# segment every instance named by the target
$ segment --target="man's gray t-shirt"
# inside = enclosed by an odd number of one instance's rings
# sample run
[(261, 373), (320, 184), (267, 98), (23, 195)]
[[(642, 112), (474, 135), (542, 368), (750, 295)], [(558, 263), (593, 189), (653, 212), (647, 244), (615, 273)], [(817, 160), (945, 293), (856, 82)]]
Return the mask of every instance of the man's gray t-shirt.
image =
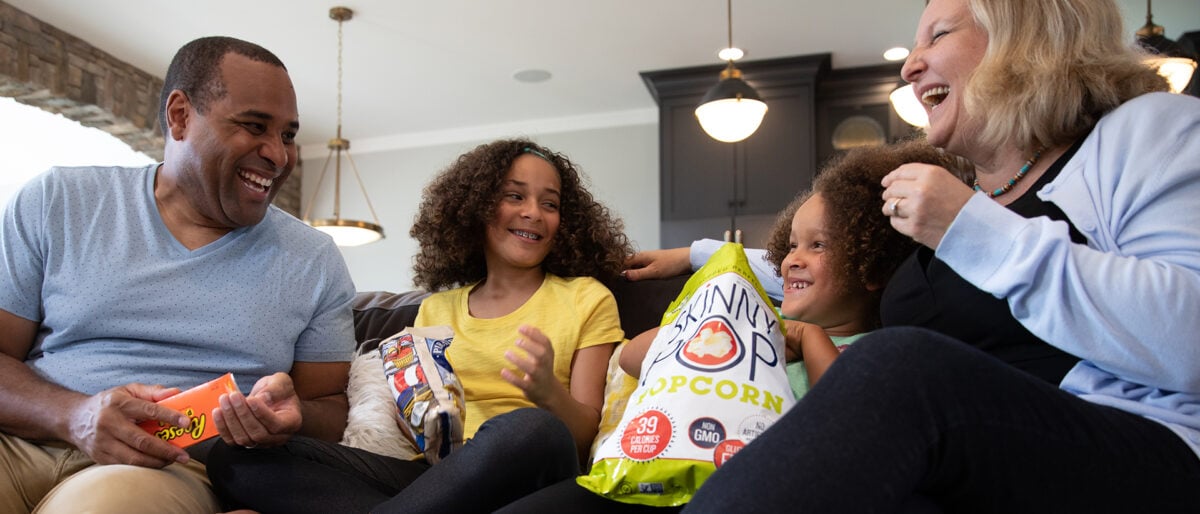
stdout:
[(342, 257), (330, 239), (272, 205), (261, 223), (237, 229), (201, 248), (189, 251), (170, 233), (160, 217), (153, 194), (157, 164), (142, 168), (54, 168), (29, 183), (11, 200), (0, 223), (0, 309), (41, 324), (26, 363), (41, 376), (67, 388), (89, 394), (131, 382), (187, 388), (232, 371), (241, 389), (248, 391), (259, 378), (275, 372), (288, 372), (294, 362), (350, 361), (354, 342), (351, 309), (354, 287)]

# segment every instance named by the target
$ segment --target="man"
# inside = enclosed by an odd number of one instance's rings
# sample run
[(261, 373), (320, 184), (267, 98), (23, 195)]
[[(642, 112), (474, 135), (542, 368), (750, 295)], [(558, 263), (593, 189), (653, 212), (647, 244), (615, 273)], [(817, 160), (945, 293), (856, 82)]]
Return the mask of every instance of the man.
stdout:
[(298, 160), (294, 138), (299, 126), (295, 95), (287, 70), (275, 55), (256, 45), (227, 37), (201, 38), (182, 47), (168, 69), (158, 114), (166, 140), (164, 163), (143, 168), (56, 168), (32, 181), (11, 201), (0, 223), (0, 511), (211, 512), (218, 510), (202, 465), (186, 453), (136, 426), (145, 419), (187, 427), (188, 418), (153, 402), (231, 371), (248, 392), (224, 395), (212, 419), (226, 442), (248, 447), (281, 445), (294, 432), (337, 441), (345, 427), (347, 404), (344, 392), (353, 342), (350, 306), (355, 291), (343, 261), (330, 239), (269, 204)]

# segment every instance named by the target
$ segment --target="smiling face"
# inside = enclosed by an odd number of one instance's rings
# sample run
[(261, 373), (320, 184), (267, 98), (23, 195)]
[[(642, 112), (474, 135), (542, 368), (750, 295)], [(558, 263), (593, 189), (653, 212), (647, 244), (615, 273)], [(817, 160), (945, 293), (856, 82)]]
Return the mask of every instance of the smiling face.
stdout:
[(273, 199), (297, 163), (297, 149), (294, 139), (299, 126), (295, 95), (289, 76), (284, 69), (230, 52), (222, 60), (220, 68), (225, 94), (210, 101), (204, 114), (193, 107), (181, 91), (173, 92), (167, 103), (171, 137), (182, 141), (178, 154), (180, 158), (171, 161), (181, 189), (194, 213), (190, 218), (203, 226), (230, 230), (260, 222)]
[(550, 251), (561, 220), (559, 211), (561, 183), (557, 170), (547, 161), (531, 154), (525, 154), (516, 158), (501, 184), (495, 215), (487, 227), (485, 254), (489, 274), (506, 268), (511, 269), (526, 270), (539, 267)]
[(914, 48), (903, 66), (902, 79), (914, 84), (914, 92), (922, 102), (929, 117), (929, 126), (926, 130), (927, 138), (933, 145), (961, 155), (969, 141), (978, 128), (965, 111), (964, 96), (968, 80), (983, 58), (988, 42), (988, 35), (975, 21), (966, 0), (931, 0), (925, 9), (919, 22)]
[(782, 312), (786, 317), (819, 325), (832, 335), (849, 335), (867, 330), (864, 314), (868, 299), (866, 290), (855, 291), (845, 285), (835, 274), (831, 256), (828, 252), (830, 232), (826, 229), (826, 203), (819, 193), (813, 195), (798, 208), (792, 220), (789, 238), (789, 250), (781, 264), (780, 271), (784, 286), (784, 296), (781, 307)]

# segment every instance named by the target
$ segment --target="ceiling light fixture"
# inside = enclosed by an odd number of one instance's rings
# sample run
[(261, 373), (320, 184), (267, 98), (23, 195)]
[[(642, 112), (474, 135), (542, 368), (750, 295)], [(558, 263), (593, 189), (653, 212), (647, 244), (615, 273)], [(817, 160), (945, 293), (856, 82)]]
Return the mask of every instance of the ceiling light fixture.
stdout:
[[(377, 241), (383, 238), (384, 234), (352, 157), (349, 151), (350, 141), (342, 137), (342, 74), (343, 22), (351, 19), (354, 11), (345, 7), (332, 7), (329, 12), (330, 19), (338, 21), (337, 119), (337, 135), (327, 143), (330, 150), (317, 183), (308, 202), (302, 218), (311, 226), (330, 235), (338, 246), (357, 246)], [(344, 219), (340, 215), (340, 192), (341, 163), (343, 152), (348, 161), (362, 192), (374, 222)], [(335, 184), (333, 217), (311, 220), (309, 215), (322, 182), (332, 160), (335, 165)]]
[(1145, 63), (1153, 68), (1169, 82), (1171, 92), (1179, 93), (1188, 85), (1197, 66), (1193, 56), (1189, 56), (1180, 45), (1164, 36), (1164, 27), (1152, 23), (1151, 0), (1147, 0), (1147, 11), (1146, 24), (1136, 31), (1137, 42), (1156, 55), (1146, 58)]
[(923, 128), (928, 127), (928, 116), (921, 101), (917, 98), (912, 84), (907, 84), (894, 90), (889, 96), (889, 100), (897, 114), (906, 122), (911, 125)]
[(731, 0), (727, 0), (728, 46), (717, 55), (728, 62), (727, 66), (720, 74), (720, 81), (708, 91), (695, 111), (695, 115), (704, 131), (713, 138), (723, 142), (736, 142), (744, 140), (755, 132), (760, 125), (767, 110), (767, 106), (752, 87), (742, 79), (742, 73), (734, 65), (734, 61), (742, 57), (742, 51), (733, 47)]
[(894, 47), (888, 49), (882, 54), (886, 61), (901, 61), (907, 58), (910, 52), (906, 47)]

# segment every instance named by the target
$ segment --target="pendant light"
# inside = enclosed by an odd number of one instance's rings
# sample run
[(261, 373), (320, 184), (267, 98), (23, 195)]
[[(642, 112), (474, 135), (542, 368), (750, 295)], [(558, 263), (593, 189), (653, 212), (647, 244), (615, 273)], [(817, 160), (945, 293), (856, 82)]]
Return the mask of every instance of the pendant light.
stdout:
[(926, 128), (929, 124), (928, 120), (928, 116), (921, 101), (917, 98), (912, 84), (907, 84), (892, 91), (889, 96), (889, 100), (895, 111), (903, 120), (911, 125), (922, 128)]
[(1145, 48), (1155, 54), (1145, 59), (1146, 64), (1153, 68), (1168, 81), (1172, 93), (1179, 93), (1188, 85), (1197, 66), (1194, 56), (1189, 56), (1180, 45), (1164, 36), (1164, 27), (1152, 23), (1151, 0), (1147, 0), (1147, 11), (1146, 24), (1136, 31), (1137, 42)]
[[(353, 17), (353, 11), (345, 7), (332, 7), (329, 12), (330, 18), (338, 22), (337, 119), (337, 136), (328, 142), (329, 153), (315, 187), (304, 212), (303, 219), (311, 226), (330, 235), (338, 246), (357, 246), (377, 241), (383, 238), (384, 234), (357, 169), (350, 153), (350, 141), (342, 137), (342, 57), (343, 39), (342, 24)], [(341, 170), (343, 152), (344, 153), (373, 218), (373, 222), (345, 219), (340, 216)], [(311, 220), (309, 215), (331, 161), (335, 167), (333, 217)]]
[(704, 131), (713, 138), (723, 142), (736, 142), (744, 140), (757, 130), (767, 110), (767, 106), (752, 87), (742, 79), (742, 74), (733, 63), (744, 54), (733, 46), (731, 0), (727, 0), (728, 47), (719, 54), (721, 58), (727, 60), (727, 66), (720, 74), (720, 81), (708, 91), (695, 111), (695, 115)]

